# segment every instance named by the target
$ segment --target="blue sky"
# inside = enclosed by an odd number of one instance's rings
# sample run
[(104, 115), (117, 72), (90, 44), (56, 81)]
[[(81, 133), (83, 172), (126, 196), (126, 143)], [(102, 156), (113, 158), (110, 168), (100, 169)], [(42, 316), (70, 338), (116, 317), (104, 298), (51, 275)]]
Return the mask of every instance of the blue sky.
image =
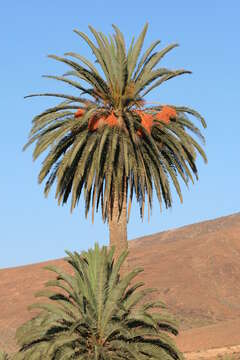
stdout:
[(32, 148), (23, 153), (21, 149), (27, 139), (32, 117), (53, 104), (52, 98), (39, 98), (24, 100), (24, 95), (47, 90), (62, 92), (60, 84), (41, 77), (42, 74), (62, 74), (67, 69), (45, 56), (51, 53), (60, 55), (68, 51), (75, 51), (91, 58), (93, 57), (81, 39), (71, 31), (76, 28), (90, 35), (88, 28), (89, 23), (98, 30), (107, 33), (112, 32), (111, 23), (116, 24), (122, 31), (128, 41), (140, 32), (145, 22), (149, 21), (149, 28), (145, 43), (145, 47), (157, 39), (162, 39), (162, 46), (176, 41), (181, 45), (165, 57), (163, 64), (173, 68), (184, 68), (192, 70), (193, 74), (180, 77), (172, 80), (153, 92), (149, 100), (191, 106), (203, 114), (209, 127), (204, 131), (207, 142), (205, 149), (209, 160), (208, 166), (199, 158), (198, 164), (200, 179), (194, 185), (190, 185), (188, 190), (183, 188), (184, 201), (182, 205), (173, 193), (174, 203), (172, 209), (160, 211), (156, 198), (153, 205), (153, 213), (149, 223), (146, 219), (141, 223), (137, 205), (133, 209), (128, 227), (128, 235), (129, 239), (233, 213), (239, 211), (240, 198), (239, 135), (240, 131), (239, 106), (239, 60), (240, 56), (239, 37), (239, 16), (240, 6), (238, 1), (176, 1), (149, 0), (145, 1), (80, 1), (70, 0), (66, 1), (44, 0), (38, 2), (10, 0), (1, 5), (0, 23), (1, 49), (1, 98), (0, 187), (0, 268), (22, 265), (62, 257), (65, 249), (80, 251), (92, 246), (96, 240), (101, 244), (108, 244), (108, 226), (102, 223), (101, 216), (97, 215), (94, 225), (84, 217), (84, 206), (83, 201), (71, 216), (68, 206), (58, 208), (53, 191), (46, 200), (43, 195), (43, 186), (38, 186), (37, 177), (42, 160), (32, 163)]

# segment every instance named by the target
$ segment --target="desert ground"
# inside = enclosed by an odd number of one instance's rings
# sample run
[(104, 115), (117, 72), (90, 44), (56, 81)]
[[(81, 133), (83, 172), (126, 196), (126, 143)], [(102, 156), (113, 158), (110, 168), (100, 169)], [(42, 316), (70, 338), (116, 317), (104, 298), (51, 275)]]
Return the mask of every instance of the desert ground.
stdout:
[[(129, 242), (130, 254), (129, 261), (130, 267), (143, 266), (145, 270), (139, 278), (145, 282), (146, 286), (158, 289), (155, 296), (165, 302), (170, 312), (176, 316), (180, 324), (180, 333), (176, 338), (177, 344), (185, 355), (186, 359), (222, 359), (229, 354), (235, 354), (235, 359), (240, 359), (240, 213), (231, 215), (139, 238)], [(35, 302), (34, 293), (43, 288), (46, 281), (53, 277), (52, 273), (43, 269), (46, 264), (54, 264), (68, 271), (68, 264), (61, 259), (53, 261), (0, 270), (0, 300), (1, 304), (0, 323), (0, 348), (11, 353), (17, 349), (14, 336), (17, 327), (36, 313), (27, 311), (27, 306)]]

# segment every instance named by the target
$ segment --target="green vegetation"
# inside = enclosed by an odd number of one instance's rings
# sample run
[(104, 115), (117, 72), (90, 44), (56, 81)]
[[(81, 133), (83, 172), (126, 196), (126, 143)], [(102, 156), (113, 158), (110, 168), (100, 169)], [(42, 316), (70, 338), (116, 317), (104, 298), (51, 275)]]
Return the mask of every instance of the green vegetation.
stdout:
[(160, 205), (164, 203), (167, 208), (172, 206), (170, 183), (174, 186), (181, 201), (182, 196), (179, 178), (187, 185), (189, 181), (199, 177), (196, 165), (197, 153), (207, 162), (206, 155), (194, 136), (204, 143), (204, 137), (188, 116), (197, 118), (205, 128), (206, 126), (204, 119), (196, 110), (183, 106), (167, 105), (147, 106), (145, 96), (168, 80), (191, 72), (183, 69), (173, 70), (157, 66), (166, 54), (179, 45), (172, 44), (163, 49), (157, 50), (160, 40), (153, 42), (141, 56), (141, 52), (148, 26), (146, 24), (139, 37), (127, 49), (123, 35), (117, 27), (113, 26), (115, 33), (108, 37), (89, 26), (95, 43), (83, 32), (74, 30), (87, 44), (94, 55), (96, 65), (80, 55), (72, 52), (66, 53), (64, 57), (50, 55), (49, 57), (67, 65), (71, 70), (62, 76), (45, 76), (71, 86), (74, 94), (56, 93), (33, 94), (28, 96), (47, 96), (64, 99), (61, 103), (46, 110), (34, 117), (29, 140), (25, 147), (36, 142), (33, 159), (48, 151), (39, 174), (39, 182), (46, 180), (44, 193), (47, 196), (53, 184), (56, 183), (56, 196), (59, 204), (66, 204), (71, 194), (71, 211), (75, 208), (83, 191), (85, 199), (85, 215), (87, 216), (92, 205), (92, 218), (101, 203), (102, 218), (109, 223), (110, 245), (115, 245), (117, 257), (127, 246), (127, 223), (134, 193), (140, 208), (140, 216), (144, 216), (145, 203), (148, 202), (148, 215), (152, 207), (152, 199), (154, 186)]
[(51, 360), (75, 359), (96, 360), (117, 360), (124, 359), (128, 360), (169, 359), (184, 359), (176, 347), (172, 338), (169, 334), (177, 335), (178, 331), (175, 320), (166, 312), (164, 304), (160, 302), (145, 301), (146, 296), (151, 294), (155, 290), (143, 288), (143, 282), (131, 283), (142, 270), (137, 268), (123, 276), (119, 274), (120, 269), (127, 256), (127, 252), (125, 250), (117, 260), (113, 261), (114, 249), (108, 251), (106, 247), (95, 245), (94, 249), (80, 254), (67, 252), (68, 256), (66, 259), (74, 273), (73, 275), (66, 273), (54, 266), (45, 267), (56, 274), (56, 279), (46, 283), (46, 288), (35, 295), (49, 300), (33, 305), (29, 308), (40, 310), (39, 314), (34, 318), (23, 325), (17, 330), (16, 337), (21, 350), (15, 355), (14, 360), (42, 359)]
[(206, 163), (206, 155), (196, 139), (204, 143), (205, 139), (191, 118), (199, 119), (202, 126), (207, 127), (204, 119), (197, 111), (184, 106), (166, 105), (148, 106), (144, 96), (169, 79), (191, 72), (182, 69), (178, 70), (157, 67), (162, 58), (178, 44), (172, 44), (161, 50), (155, 50), (161, 41), (156, 41), (141, 55), (148, 24), (144, 27), (139, 37), (127, 49), (123, 35), (117, 27), (113, 25), (115, 33), (108, 37), (89, 26), (95, 43), (84, 33), (74, 30), (87, 44), (95, 57), (96, 66), (81, 55), (71, 52), (62, 57), (52, 55), (48, 56), (69, 66), (70, 70), (62, 76), (45, 76), (71, 86), (77, 94), (53, 93), (33, 94), (28, 96), (48, 96), (62, 99), (61, 103), (46, 110), (34, 117), (29, 139), (24, 149), (35, 142), (33, 160), (47, 152), (39, 176), (39, 183), (46, 180), (44, 192), (46, 197), (54, 183), (56, 187), (56, 198), (59, 204), (67, 203), (71, 194), (71, 212), (76, 206), (84, 192), (86, 218), (92, 206), (92, 220), (101, 203), (102, 220), (109, 225), (111, 251), (96, 245), (94, 249), (81, 254), (68, 252), (67, 260), (74, 274), (70, 275), (53, 266), (46, 267), (56, 274), (56, 279), (46, 283), (46, 288), (35, 295), (44, 298), (43, 302), (34, 304), (29, 308), (39, 310), (38, 315), (21, 326), (17, 331), (16, 336), (20, 349), (13, 360), (62, 360), (67, 359), (98, 360), (177, 360), (184, 359), (172, 340), (178, 333), (176, 321), (167, 312), (163, 303), (149, 300), (154, 289), (146, 289), (141, 282), (132, 284), (132, 280), (143, 270), (122, 271), (127, 257), (127, 224), (134, 194), (140, 207), (140, 215), (143, 219), (146, 202), (150, 215), (154, 187), (160, 204), (167, 208), (172, 206), (171, 183), (182, 202), (182, 196), (179, 177), (187, 187), (190, 180), (198, 179), (196, 160), (199, 153)]
[(0, 360), (10, 360), (10, 359), (7, 353), (3, 351), (0, 350)]

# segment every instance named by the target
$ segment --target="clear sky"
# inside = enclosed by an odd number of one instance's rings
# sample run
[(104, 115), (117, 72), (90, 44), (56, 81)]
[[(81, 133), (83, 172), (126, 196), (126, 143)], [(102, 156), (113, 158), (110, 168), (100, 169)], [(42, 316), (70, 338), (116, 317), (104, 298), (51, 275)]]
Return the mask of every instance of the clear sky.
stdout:
[(181, 47), (175, 49), (165, 57), (163, 64), (173, 68), (187, 68), (194, 73), (171, 80), (152, 93), (150, 100), (173, 104), (190, 106), (202, 113), (206, 119), (208, 127), (204, 132), (207, 142), (205, 149), (209, 160), (208, 166), (199, 158), (199, 181), (183, 190), (184, 202), (180, 204), (174, 192), (174, 203), (172, 209), (160, 211), (156, 197), (153, 206), (153, 214), (148, 224), (147, 218), (141, 222), (137, 205), (133, 209), (127, 235), (131, 239), (200, 221), (239, 212), (240, 196), (239, 138), (240, 128), (239, 101), (239, 70), (240, 50), (239, 43), (240, 27), (239, 23), (240, 1), (224, 1), (204, 0), (200, 1), (174, 0), (170, 1), (154, 0), (143, 1), (129, 0), (114, 1), (48, 0), (37, 1), (21, 0), (8, 0), (1, 3), (0, 15), (1, 113), (0, 168), (0, 268), (16, 266), (62, 257), (65, 249), (80, 251), (92, 246), (96, 240), (101, 244), (108, 244), (108, 226), (102, 223), (100, 214), (96, 216), (94, 225), (84, 217), (84, 205), (83, 201), (71, 216), (68, 206), (58, 208), (53, 191), (46, 200), (43, 195), (43, 186), (38, 186), (37, 177), (41, 161), (32, 162), (32, 147), (25, 152), (21, 150), (27, 138), (33, 116), (54, 103), (52, 98), (22, 99), (29, 93), (46, 91), (62, 92), (61, 84), (41, 77), (42, 74), (63, 74), (67, 68), (46, 57), (50, 53), (61, 55), (69, 50), (93, 58), (83, 41), (71, 31), (76, 28), (90, 35), (88, 28), (89, 23), (98, 30), (107, 33), (112, 32), (112, 22), (119, 27), (129, 41), (133, 35), (138, 35), (147, 20), (149, 24), (149, 30), (146, 38), (145, 47), (158, 38), (162, 40), (162, 46), (175, 42), (179, 43)]

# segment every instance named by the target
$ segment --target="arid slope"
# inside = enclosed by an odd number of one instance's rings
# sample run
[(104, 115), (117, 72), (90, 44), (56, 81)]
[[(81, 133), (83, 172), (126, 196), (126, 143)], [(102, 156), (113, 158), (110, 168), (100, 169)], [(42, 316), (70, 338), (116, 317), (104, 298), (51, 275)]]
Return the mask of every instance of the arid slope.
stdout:
[[(143, 266), (145, 270), (141, 277), (148, 287), (154, 287), (158, 289), (157, 297), (165, 301), (169, 308), (180, 320), (182, 331), (177, 341), (183, 351), (195, 351), (215, 347), (240, 344), (240, 213), (199, 223), (137, 239), (129, 242), (130, 252), (130, 266)], [(62, 259), (43, 263), (7, 269), (0, 270), (0, 347), (12, 352), (16, 347), (14, 336), (16, 328), (35, 313), (28, 313), (27, 306), (35, 301), (34, 293), (43, 287), (44, 283), (53, 275), (49, 272), (41, 268), (50, 262), (67, 269), (66, 263)], [(233, 339), (231, 330), (228, 335), (226, 326), (226, 332), (219, 330), (219, 339), (209, 341), (208, 330), (218, 334), (217, 328), (224, 328), (224, 322), (230, 324), (232, 320), (239, 335)]]

